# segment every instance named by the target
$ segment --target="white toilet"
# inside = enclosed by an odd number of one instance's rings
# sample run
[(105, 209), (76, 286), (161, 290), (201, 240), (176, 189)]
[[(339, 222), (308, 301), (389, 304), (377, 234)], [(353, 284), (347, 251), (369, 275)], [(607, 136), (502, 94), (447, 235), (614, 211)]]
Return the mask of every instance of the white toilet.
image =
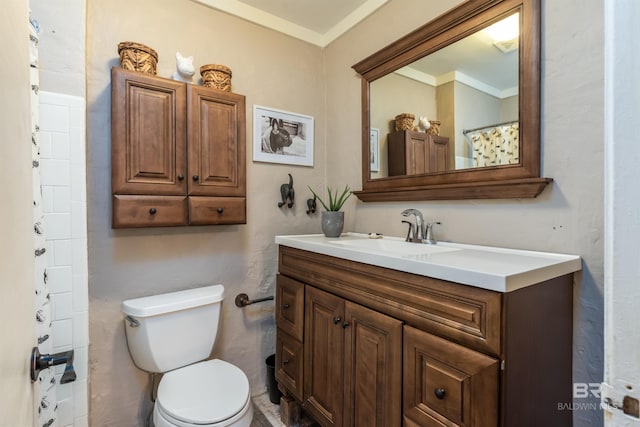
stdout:
[(148, 372), (165, 373), (159, 383), (153, 415), (155, 427), (249, 427), (253, 417), (253, 411), (248, 380), (244, 372), (232, 364), (218, 359), (208, 360), (216, 338), (224, 289), (221, 284), (129, 300), (122, 302), (122, 310), (125, 315), (125, 330), (130, 353), (136, 366)]

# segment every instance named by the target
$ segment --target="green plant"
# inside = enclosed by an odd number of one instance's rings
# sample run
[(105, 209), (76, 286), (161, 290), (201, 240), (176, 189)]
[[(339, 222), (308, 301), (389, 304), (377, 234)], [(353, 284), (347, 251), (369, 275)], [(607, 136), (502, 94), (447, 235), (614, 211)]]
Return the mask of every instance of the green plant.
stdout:
[(308, 186), (310, 190), (313, 194), (320, 202), (326, 211), (339, 211), (342, 207), (351, 194), (350, 188), (346, 185), (344, 189), (340, 195), (338, 193), (338, 189), (335, 190), (335, 194), (333, 194), (331, 187), (327, 187), (329, 196), (327, 204), (319, 197), (315, 191)]

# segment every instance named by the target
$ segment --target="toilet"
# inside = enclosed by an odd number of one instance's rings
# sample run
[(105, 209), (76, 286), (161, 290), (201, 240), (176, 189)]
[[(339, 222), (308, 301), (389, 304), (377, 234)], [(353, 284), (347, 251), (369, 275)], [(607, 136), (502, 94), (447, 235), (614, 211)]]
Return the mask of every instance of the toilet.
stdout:
[(122, 303), (122, 311), (125, 316), (126, 337), (130, 354), (137, 367), (148, 372), (164, 374), (159, 384), (153, 411), (153, 419), (155, 427), (249, 427), (253, 417), (253, 410), (248, 379), (242, 370), (227, 362), (217, 359), (208, 360), (217, 335), (224, 289), (221, 284), (127, 300)]

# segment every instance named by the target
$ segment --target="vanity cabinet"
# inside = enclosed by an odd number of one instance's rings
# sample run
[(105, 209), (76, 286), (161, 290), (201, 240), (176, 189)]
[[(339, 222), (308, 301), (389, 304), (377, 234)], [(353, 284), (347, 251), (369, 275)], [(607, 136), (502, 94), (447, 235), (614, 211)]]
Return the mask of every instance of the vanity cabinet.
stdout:
[(245, 96), (113, 67), (112, 72), (112, 183), (113, 200), (112, 223), (114, 228), (193, 225), (236, 224), (246, 223), (245, 132)]
[(449, 138), (425, 133), (405, 130), (389, 133), (387, 139), (388, 148), (389, 176), (406, 175), (411, 175), (435, 172), (443, 172), (451, 169), (449, 155)]
[[(403, 272), (281, 245), (279, 249), (279, 272), (276, 289), (276, 322), (277, 326), (276, 375), (285, 403), (296, 405), (322, 426), (398, 426), (535, 427), (543, 425), (571, 425), (571, 411), (558, 411), (558, 402), (572, 402), (572, 275), (568, 274), (509, 292), (499, 292)], [(292, 419), (282, 420), (293, 425)]]

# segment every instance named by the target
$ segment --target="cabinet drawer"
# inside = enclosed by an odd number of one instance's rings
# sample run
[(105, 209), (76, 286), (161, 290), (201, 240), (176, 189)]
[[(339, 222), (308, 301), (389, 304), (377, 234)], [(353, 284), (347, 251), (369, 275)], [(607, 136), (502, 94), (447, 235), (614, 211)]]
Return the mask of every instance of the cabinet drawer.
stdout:
[(189, 196), (189, 225), (196, 225), (236, 224), (246, 224), (246, 199), (242, 197), (209, 197)]
[(283, 330), (299, 341), (303, 341), (304, 321), (304, 285), (299, 282), (286, 277), (287, 276), (277, 275), (276, 298), (276, 323), (277, 327)]
[(498, 360), (419, 330), (406, 326), (404, 330), (403, 367), (404, 401), (403, 406), (404, 418), (422, 426), (455, 425), (481, 427), (495, 427), (498, 423), (498, 387), (499, 365)]
[(156, 196), (126, 195), (113, 195), (113, 201), (112, 222), (113, 228), (142, 227), (175, 226), (187, 225), (187, 204), (185, 196)]
[(275, 374), (276, 380), (280, 383), (299, 400), (302, 400), (303, 393), (303, 346), (301, 342), (295, 339), (278, 327), (276, 339), (276, 359)]

